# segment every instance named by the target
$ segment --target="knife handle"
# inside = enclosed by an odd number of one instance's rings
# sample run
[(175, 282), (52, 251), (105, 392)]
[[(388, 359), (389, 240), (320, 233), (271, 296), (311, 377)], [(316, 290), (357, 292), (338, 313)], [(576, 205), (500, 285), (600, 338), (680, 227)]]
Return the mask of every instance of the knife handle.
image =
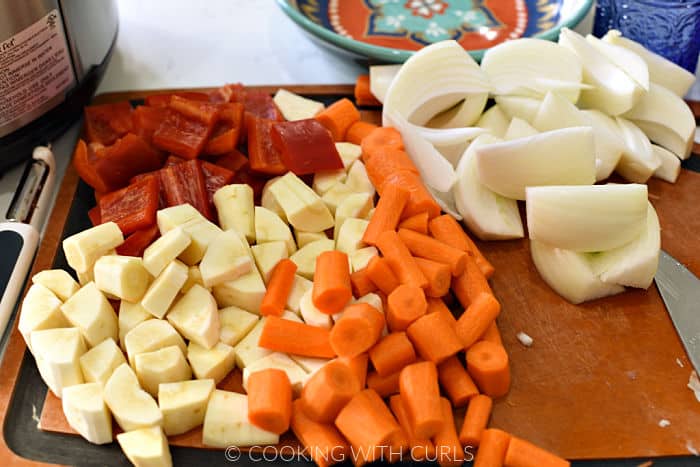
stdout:
[(3, 253), (0, 257), (0, 291), (2, 295), (0, 302), (0, 336), (4, 333), (17, 304), (19, 296), (23, 288), (33, 261), (37, 248), (39, 237), (38, 231), (32, 225), (12, 222), (0, 223), (0, 242), (3, 246)]

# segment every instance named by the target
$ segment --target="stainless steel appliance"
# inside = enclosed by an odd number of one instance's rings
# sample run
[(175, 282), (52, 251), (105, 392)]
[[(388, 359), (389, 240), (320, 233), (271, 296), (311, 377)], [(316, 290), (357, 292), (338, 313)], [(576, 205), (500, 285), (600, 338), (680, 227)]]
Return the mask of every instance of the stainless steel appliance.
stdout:
[(116, 0), (0, 0), (0, 176), (11, 165), (31, 156), (33, 147), (50, 142), (81, 115), (82, 107), (90, 100), (106, 68), (117, 35), (118, 19)]

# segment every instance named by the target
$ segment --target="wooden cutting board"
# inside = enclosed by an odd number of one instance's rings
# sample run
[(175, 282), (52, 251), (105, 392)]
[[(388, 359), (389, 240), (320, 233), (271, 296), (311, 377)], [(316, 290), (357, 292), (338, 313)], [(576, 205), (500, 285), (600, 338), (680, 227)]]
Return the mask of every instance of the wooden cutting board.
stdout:
[[(630, 291), (621, 295), (576, 306), (569, 304), (553, 292), (540, 278), (530, 258), (527, 240), (478, 243), (497, 270), (491, 284), (502, 305), (499, 327), (511, 360), (513, 382), (510, 394), (495, 403), (491, 425), (506, 430), (571, 459), (624, 458), (687, 455), (694, 449), (700, 449), (700, 404), (686, 386), (691, 372), (690, 364), (655, 286), (646, 291)], [(684, 170), (675, 185), (652, 179), (649, 184), (650, 197), (658, 212), (662, 228), (662, 247), (700, 276), (700, 240), (696, 235), (700, 230), (700, 174)], [(56, 224), (44, 239), (35, 270), (50, 267), (59, 242), (67, 210), (75, 196), (77, 177), (71, 167), (66, 177), (51, 222)], [(15, 327), (0, 373), (0, 415), (4, 424), (9, 397), (14, 389), (14, 379), (24, 351), (24, 344)], [(51, 432), (72, 433), (61, 412), (60, 400), (48, 393), (41, 416), (40, 428)], [(306, 95), (339, 96), (350, 94), (352, 87), (286, 87)], [(175, 445), (202, 447), (200, 430), (193, 431), (170, 440)], [(101, 95), (99, 102), (143, 97), (143, 93)], [(525, 348), (515, 336), (521, 330), (534, 338), (533, 347)], [(219, 385), (232, 390), (240, 390), (239, 375), (234, 375)], [(364, 118), (378, 121), (378, 111), (365, 111)], [(658, 425), (663, 418), (671, 422), (665, 429)], [(290, 436), (282, 441), (297, 445)], [(0, 453), (7, 449), (3, 438)]]

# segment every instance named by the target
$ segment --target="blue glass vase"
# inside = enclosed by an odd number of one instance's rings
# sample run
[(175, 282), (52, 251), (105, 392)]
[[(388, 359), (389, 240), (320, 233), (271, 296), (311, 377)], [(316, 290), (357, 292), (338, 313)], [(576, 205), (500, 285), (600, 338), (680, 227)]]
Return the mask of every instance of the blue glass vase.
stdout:
[(624, 36), (636, 41), (658, 54), (663, 56), (691, 72), (695, 73), (700, 49), (700, 0), (598, 0), (594, 26), (594, 35), (601, 37), (610, 29), (619, 29)]

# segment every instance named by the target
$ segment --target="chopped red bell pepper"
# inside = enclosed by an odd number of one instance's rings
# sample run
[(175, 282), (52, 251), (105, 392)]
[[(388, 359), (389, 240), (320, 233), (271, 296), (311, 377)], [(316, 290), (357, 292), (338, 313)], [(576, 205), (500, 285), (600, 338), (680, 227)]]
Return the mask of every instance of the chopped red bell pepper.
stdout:
[(160, 176), (165, 196), (165, 201), (168, 206), (172, 206), (189, 203), (203, 215), (208, 219), (212, 220), (213, 214), (209, 202), (204, 175), (201, 165), (201, 161), (195, 160), (191, 160), (184, 163), (175, 165), (162, 169)]
[(187, 99), (176, 95), (172, 95), (169, 105), (169, 108), (176, 111), (185, 116), (199, 121), (208, 126), (213, 126), (219, 118), (219, 105), (213, 103)]
[(127, 185), (132, 177), (138, 174), (159, 169), (162, 165), (162, 156), (140, 137), (132, 133), (128, 134), (106, 149), (103, 157), (97, 158), (94, 164), (95, 172), (106, 182), (108, 189), (99, 191), (112, 191)]
[(201, 162), (202, 171), (204, 175), (206, 188), (208, 195), (209, 202), (213, 207), (213, 195), (218, 189), (231, 183), (234, 178), (235, 173), (223, 167), (207, 162)]
[(243, 167), (248, 164), (248, 158), (242, 153), (235, 149), (230, 152), (216, 157), (211, 159), (213, 163), (217, 165), (225, 168), (235, 173)]
[(106, 145), (111, 145), (120, 137), (132, 130), (132, 121), (131, 117), (132, 109), (128, 101), (114, 103), (89, 106), (84, 108), (86, 136), (89, 142), (97, 142)]
[(102, 223), (101, 220), (101, 216), (100, 209), (99, 205), (96, 205), (88, 211), (88, 216), (93, 226), (96, 226)]
[(225, 154), (235, 150), (236, 146), (237, 146), (240, 134), (240, 127), (235, 127), (226, 130), (223, 132), (211, 138), (206, 145), (203, 152), (210, 155), (216, 155)]
[(198, 157), (205, 145), (213, 128), (195, 119), (189, 118), (169, 108), (166, 118), (153, 135), (153, 143), (156, 147), (188, 159), (194, 159)]
[(153, 134), (165, 119), (167, 112), (167, 107), (136, 106), (132, 114), (133, 132), (141, 137), (150, 144), (152, 142)]
[(159, 237), (160, 233), (157, 225), (150, 226), (151, 227), (137, 231), (128, 236), (121, 245), (116, 248), (117, 254), (124, 256), (142, 256), (145, 249)]
[(298, 175), (310, 174), (322, 171), (341, 169), (344, 167), (330, 132), (314, 118), (302, 120), (274, 123), (271, 130), (271, 140), (276, 150), (281, 154), (281, 158), (286, 168)]
[(278, 121), (283, 121), (284, 119), (271, 96), (266, 92), (254, 90), (246, 90), (244, 101), (246, 111), (251, 113), (257, 117)]
[(246, 118), (247, 123), (248, 141), (248, 148), (249, 162), (251, 170), (265, 174), (276, 175), (284, 174), (287, 170), (281, 159), (281, 154), (274, 148), (271, 138), (272, 120), (253, 117)]
[(203, 152), (209, 155), (221, 155), (233, 151), (237, 146), (239, 142), (244, 120), (244, 106), (240, 103), (225, 103), (219, 105), (219, 119)]
[(187, 162), (187, 160), (171, 154), (167, 158), (165, 162), (164, 167), (165, 168), (182, 163)]
[(96, 191), (101, 192), (108, 192), (109, 188), (106, 182), (95, 170), (95, 166), (96, 158), (101, 157), (95, 153), (95, 146), (99, 146), (103, 149), (105, 148), (98, 143), (87, 144), (81, 138), (77, 143), (73, 155), (73, 165), (76, 171), (82, 180)]
[(147, 228), (155, 224), (156, 220), (156, 212), (158, 208), (159, 184), (157, 177), (148, 177), (142, 181), (105, 195), (99, 201), (101, 220), (103, 222), (115, 221), (125, 235)]
[(234, 102), (245, 103), (247, 92), (246, 88), (240, 83), (233, 84), (229, 84), (225, 85), (230, 93), (228, 102)]
[(209, 101), (209, 95), (205, 93), (200, 92), (182, 91), (184, 92), (154, 94), (150, 95), (145, 98), (145, 105), (153, 107), (168, 107), (173, 95), (196, 101)]

